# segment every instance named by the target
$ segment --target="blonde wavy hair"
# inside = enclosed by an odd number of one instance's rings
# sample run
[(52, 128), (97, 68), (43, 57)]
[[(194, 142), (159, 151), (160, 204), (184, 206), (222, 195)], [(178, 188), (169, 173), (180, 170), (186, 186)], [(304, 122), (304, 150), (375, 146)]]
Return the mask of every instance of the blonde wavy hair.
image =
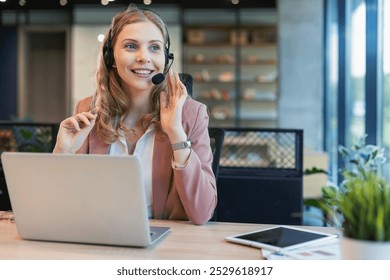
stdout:
[[(141, 22), (145, 22), (149, 21), (155, 24), (160, 30), (163, 36), (165, 47), (168, 39), (168, 33), (164, 21), (155, 13), (151, 11), (139, 9), (136, 5), (131, 4), (126, 10), (118, 14), (113, 18), (111, 28), (107, 33), (103, 42), (101, 54), (99, 60), (99, 65), (96, 73), (97, 87), (97, 98), (99, 101), (99, 112), (96, 124), (96, 130), (99, 136), (105, 143), (110, 144), (114, 143), (119, 137), (119, 131), (121, 130), (127, 133), (134, 130), (128, 129), (123, 125), (122, 120), (124, 116), (128, 113), (128, 108), (131, 101), (121, 87), (121, 79), (116, 68), (107, 68), (104, 60), (103, 49), (107, 44), (109, 33), (111, 33), (111, 47), (115, 46), (119, 34), (126, 25)], [(160, 127), (160, 92), (167, 89), (167, 82), (165, 79), (161, 84), (153, 86), (150, 97), (151, 113), (144, 116), (141, 120), (142, 129), (145, 131), (151, 123), (155, 123), (158, 130)]]

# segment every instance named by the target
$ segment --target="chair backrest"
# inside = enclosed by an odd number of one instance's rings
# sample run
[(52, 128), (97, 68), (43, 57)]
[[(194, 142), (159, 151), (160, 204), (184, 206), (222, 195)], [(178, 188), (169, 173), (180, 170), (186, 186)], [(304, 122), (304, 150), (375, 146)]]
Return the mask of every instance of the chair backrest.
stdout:
[[(212, 169), (216, 179), (216, 182), (218, 182), (219, 170), (219, 166), (222, 150), (225, 133), (224, 129), (218, 128), (209, 128), (208, 131), (209, 131), (210, 143), (212, 151), (213, 157), (212, 165)], [(210, 220), (212, 221), (216, 221), (217, 219), (217, 214), (215, 210), (214, 214)]]
[(185, 86), (187, 90), (188, 95), (192, 97), (193, 89), (192, 91), (193, 85), (193, 79), (191, 75), (186, 73), (179, 73), (179, 77), (182, 82)]
[(219, 128), (209, 128), (208, 131), (209, 131), (210, 143), (213, 155), (212, 169), (216, 178), (217, 179), (218, 179), (219, 171), (219, 165), (222, 149), (225, 133), (223, 129)]
[(258, 223), (271, 224), (302, 224), (302, 215), (303, 198), (302, 194), (303, 144), (303, 130), (293, 129), (254, 129), (226, 128), (220, 163), (218, 183), (218, 202), (215, 216), (217, 221), (226, 222)]

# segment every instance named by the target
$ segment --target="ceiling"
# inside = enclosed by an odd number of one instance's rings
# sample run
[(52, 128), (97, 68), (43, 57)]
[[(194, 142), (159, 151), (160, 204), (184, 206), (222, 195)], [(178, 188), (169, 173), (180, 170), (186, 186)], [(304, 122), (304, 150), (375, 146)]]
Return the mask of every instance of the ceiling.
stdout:
[[(41, 9), (72, 9), (78, 5), (83, 5), (100, 6), (103, 8), (109, 6), (116, 5), (126, 6), (132, 3), (144, 5), (143, 0), (117, 0), (109, 2), (107, 6), (103, 6), (100, 0), (60, 0), (67, 3), (63, 7), (58, 0), (5, 0), (6, 2), (0, 2), (0, 10), (18, 10)], [(265, 8), (276, 8), (276, 0), (235, 0), (240, 2), (236, 5), (232, 4), (232, 0), (152, 0), (152, 4), (150, 5), (151, 9), (155, 3), (156, 5), (169, 4), (177, 5), (184, 8), (220, 8), (239, 7), (246, 8), (250, 7)], [(22, 7), (19, 2), (25, 2)]]

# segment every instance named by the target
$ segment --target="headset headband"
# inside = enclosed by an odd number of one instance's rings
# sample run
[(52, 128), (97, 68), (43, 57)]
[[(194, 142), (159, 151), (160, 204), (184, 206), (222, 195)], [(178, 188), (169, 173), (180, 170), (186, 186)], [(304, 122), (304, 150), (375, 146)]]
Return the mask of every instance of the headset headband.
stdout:
[[(114, 60), (113, 51), (111, 43), (112, 35), (112, 25), (108, 33), (108, 37), (106, 43), (106, 44), (103, 48), (103, 57), (107, 68), (113, 68)], [(158, 17), (160, 18), (164, 25), (165, 33), (166, 31), (167, 37), (166, 45), (164, 48), (165, 61), (165, 65), (169, 65), (169, 60), (173, 59), (173, 53), (170, 53), (170, 38), (167, 26), (161, 16), (157, 13), (151, 10), (147, 9), (142, 9), (138, 8), (137, 10), (133, 11), (134, 12), (141, 11), (142, 13), (147, 12), (153, 13), (154, 14)]]

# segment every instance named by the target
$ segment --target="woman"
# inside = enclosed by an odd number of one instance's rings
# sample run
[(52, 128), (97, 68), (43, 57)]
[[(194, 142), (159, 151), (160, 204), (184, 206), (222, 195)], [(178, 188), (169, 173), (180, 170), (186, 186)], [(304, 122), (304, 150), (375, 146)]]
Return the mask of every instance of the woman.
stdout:
[(187, 91), (177, 74), (170, 70), (166, 75), (166, 79), (159, 85), (152, 84), (152, 77), (159, 73), (165, 73), (169, 64), (169, 36), (165, 24), (157, 14), (151, 11), (138, 9), (135, 5), (130, 5), (128, 9), (114, 17), (111, 28), (104, 42), (97, 72), (97, 92), (95, 96), (83, 99), (76, 104), (75, 115), (63, 121), (60, 126), (54, 153), (85, 153), (119, 155), (135, 155), (140, 157), (143, 171), (145, 189), (149, 210), (149, 216), (158, 219), (189, 219), (195, 224), (204, 224), (209, 220), (216, 206), (216, 189), (215, 178), (211, 168), (212, 156), (208, 131), (208, 117), (205, 105), (188, 98)]

